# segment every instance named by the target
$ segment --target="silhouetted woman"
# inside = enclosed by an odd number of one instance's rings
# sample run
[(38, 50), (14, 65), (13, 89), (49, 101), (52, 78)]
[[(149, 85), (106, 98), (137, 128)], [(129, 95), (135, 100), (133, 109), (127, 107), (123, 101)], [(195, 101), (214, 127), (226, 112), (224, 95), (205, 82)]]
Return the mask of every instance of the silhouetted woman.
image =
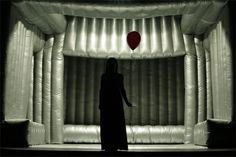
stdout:
[(126, 128), (122, 98), (122, 96), (129, 107), (133, 106), (129, 102), (127, 98), (123, 83), (123, 75), (118, 73), (117, 72), (118, 67), (117, 60), (114, 58), (110, 58), (107, 60), (106, 67), (106, 72), (102, 75), (101, 79), (100, 98), (100, 102), (99, 106), (100, 112), (100, 118), (101, 138), (101, 142), (102, 150), (109, 151), (116, 151), (117, 149), (124, 150), (128, 150), (126, 130)]

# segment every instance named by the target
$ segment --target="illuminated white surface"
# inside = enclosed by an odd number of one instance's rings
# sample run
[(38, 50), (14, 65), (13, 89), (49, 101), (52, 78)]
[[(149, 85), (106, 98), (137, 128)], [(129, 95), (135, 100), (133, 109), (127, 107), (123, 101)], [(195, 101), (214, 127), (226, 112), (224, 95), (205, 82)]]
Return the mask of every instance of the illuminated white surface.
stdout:
[[(148, 144), (131, 144), (129, 145), (128, 146), (129, 150), (127, 151), (138, 151), (142, 152), (147, 151), (182, 151), (195, 150), (202, 151), (200, 150), (205, 150), (209, 149), (207, 147), (192, 145), (194, 144), (160, 144), (156, 145)], [(48, 144), (44, 145), (36, 145), (28, 147), (31, 149), (46, 150), (62, 150), (71, 151), (69, 150), (78, 151), (100, 151), (101, 149), (101, 145), (99, 144)]]
[[(162, 57), (177, 56), (185, 55), (185, 45), (183, 37), (184, 36), (180, 28), (180, 16), (167, 16), (165, 17), (159, 17), (136, 19), (121, 19), (97, 18), (75, 17), (68, 17), (68, 26), (66, 30), (66, 34), (63, 51), (64, 55), (75, 56), (93, 57), (100, 58), (113, 57), (129, 59), (132, 58), (142, 59), (145, 58)], [(141, 36), (141, 40), (139, 44), (136, 49), (132, 50), (128, 45), (127, 40), (127, 34), (132, 31), (136, 31), (139, 32)]]

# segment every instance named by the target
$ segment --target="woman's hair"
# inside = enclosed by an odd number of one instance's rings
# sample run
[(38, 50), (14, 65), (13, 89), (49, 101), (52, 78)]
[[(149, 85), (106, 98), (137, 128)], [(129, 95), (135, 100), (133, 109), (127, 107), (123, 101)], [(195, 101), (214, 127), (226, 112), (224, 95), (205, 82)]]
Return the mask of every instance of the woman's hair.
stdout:
[(117, 73), (118, 65), (117, 60), (114, 58), (109, 58), (106, 63), (106, 73)]

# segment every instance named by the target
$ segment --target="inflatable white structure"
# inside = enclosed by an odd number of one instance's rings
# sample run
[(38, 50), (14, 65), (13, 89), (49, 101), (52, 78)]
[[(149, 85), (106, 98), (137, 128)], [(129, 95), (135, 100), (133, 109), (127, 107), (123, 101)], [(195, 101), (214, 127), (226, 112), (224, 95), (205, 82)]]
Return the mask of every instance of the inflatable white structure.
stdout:
[[(11, 10), (9, 35), (6, 53), (5, 80), (4, 89), (4, 125), (8, 133), (14, 134), (13, 126), (23, 129), (24, 136), (12, 138), (6, 137), (5, 141), (10, 145), (27, 145), (47, 143), (99, 143), (99, 117), (98, 102), (99, 80), (104, 67), (104, 60), (109, 57), (116, 57), (119, 61), (120, 71), (125, 74), (128, 97), (138, 105), (137, 109), (126, 112), (127, 131), (129, 143), (193, 143), (206, 146), (212, 146), (231, 139), (232, 129), (223, 129), (231, 126), (234, 114), (233, 91), (232, 47), (229, 35), (231, 31), (229, 25), (228, 1), (219, 1), (215, 0), (205, 1), (200, 0), (160, 2), (156, 1), (146, 2), (141, 1), (116, 3), (111, 1), (104, 2), (94, 1), (55, 1), (21, 0), (12, 2)], [(126, 37), (129, 31), (138, 31), (141, 36), (140, 45), (133, 51), (127, 46)], [(218, 135), (217, 129), (207, 129), (215, 126), (222, 128), (225, 138), (220, 142), (215, 138), (210, 143), (211, 134)], [(13, 141), (20, 138), (17, 143)]]

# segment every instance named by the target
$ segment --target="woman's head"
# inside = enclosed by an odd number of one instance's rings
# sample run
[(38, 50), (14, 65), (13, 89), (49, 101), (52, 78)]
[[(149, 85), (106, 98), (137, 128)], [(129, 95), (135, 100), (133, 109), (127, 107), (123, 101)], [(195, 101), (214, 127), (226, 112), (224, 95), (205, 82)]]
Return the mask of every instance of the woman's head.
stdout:
[(117, 73), (118, 65), (117, 60), (114, 58), (109, 58), (106, 63), (106, 73)]

